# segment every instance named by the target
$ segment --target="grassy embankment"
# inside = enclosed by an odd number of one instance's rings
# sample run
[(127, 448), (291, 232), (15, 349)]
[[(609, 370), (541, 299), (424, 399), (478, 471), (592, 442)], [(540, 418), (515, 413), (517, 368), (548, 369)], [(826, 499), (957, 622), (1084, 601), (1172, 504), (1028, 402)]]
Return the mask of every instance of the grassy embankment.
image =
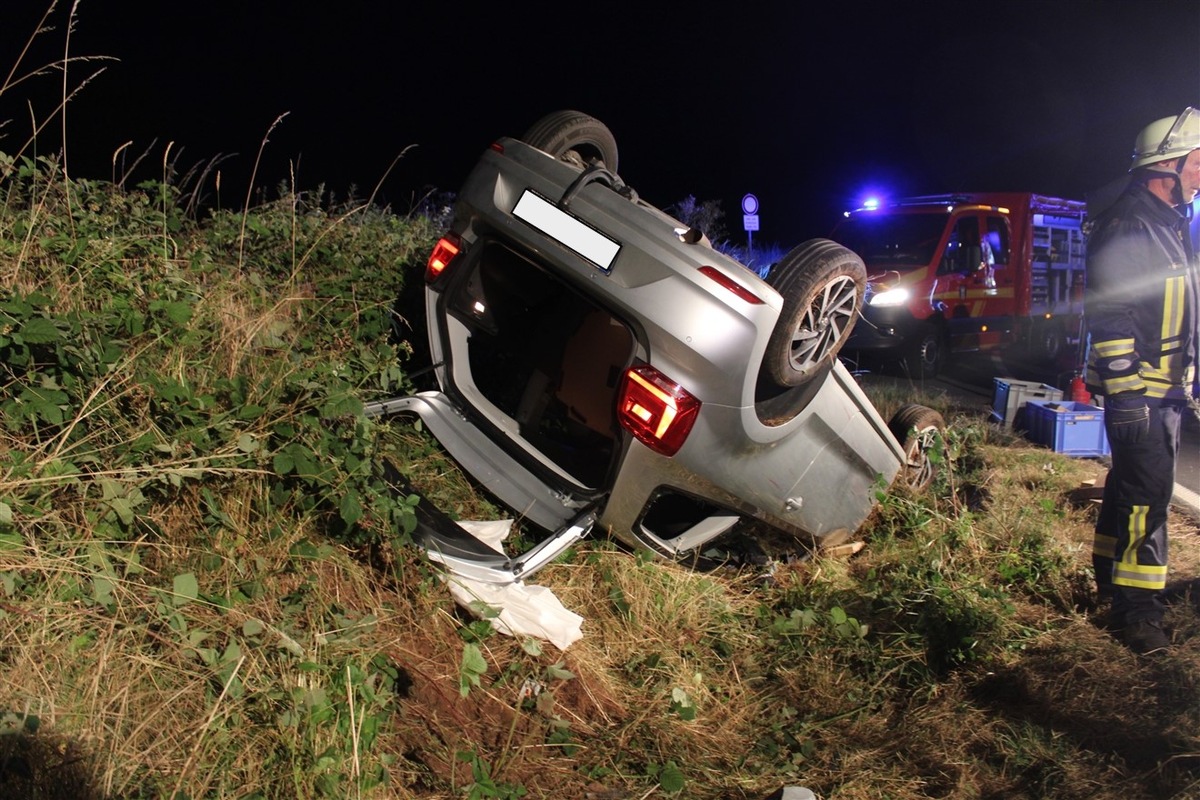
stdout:
[[(390, 303), (402, 283), (415, 277), (434, 234), (426, 222), (366, 206), (324, 204), (289, 194), (259, 208), (192, 219), (171, 185), (66, 181), (53, 161), (0, 160), (0, 706), (9, 733), (0, 738), (0, 782), (81, 780), (111, 797), (611, 797), (758, 797), (789, 782), (809, 785), (825, 798), (1026, 797), (1048, 798), (1189, 797), (1200, 789), (1197, 614), (1183, 601), (1170, 611), (1179, 648), (1160, 660), (1136, 659), (1090, 621), (1087, 555), (1091, 509), (1070, 506), (1065, 496), (1099, 469), (1022, 443), (940, 397), (920, 397), (951, 419), (954, 475), (923, 497), (889, 496), (863, 532), (868, 548), (850, 560), (823, 559), (778, 566), (769, 580), (753, 571), (697, 574), (590, 540), (538, 576), (587, 621), (584, 639), (564, 654), (536, 641), (512, 641), (462, 613), (405, 541), (408, 507), (384, 492), (377, 466), (387, 454), (462, 517), (497, 515), (411, 423), (376, 424), (361, 417), (361, 402), (404, 387), (403, 357), (388, 341)], [(1196, 573), (1196, 531), (1177, 519), (1176, 565)], [(884, 414), (910, 397), (876, 396)]]

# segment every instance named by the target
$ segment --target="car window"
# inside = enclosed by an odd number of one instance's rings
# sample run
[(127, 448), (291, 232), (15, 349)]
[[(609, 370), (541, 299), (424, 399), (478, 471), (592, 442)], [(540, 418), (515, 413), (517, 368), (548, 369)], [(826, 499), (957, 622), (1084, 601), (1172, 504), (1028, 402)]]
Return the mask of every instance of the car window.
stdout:
[(1006, 266), (1009, 262), (1010, 245), (1009, 224), (1007, 217), (996, 215), (992, 215), (987, 217), (987, 228), (986, 241), (990, 246), (994, 260), (995, 266), (1000, 267)]
[(964, 216), (956, 222), (948, 240), (938, 270), (938, 274), (963, 273), (976, 270), (981, 262), (981, 242), (979, 222), (975, 216)]

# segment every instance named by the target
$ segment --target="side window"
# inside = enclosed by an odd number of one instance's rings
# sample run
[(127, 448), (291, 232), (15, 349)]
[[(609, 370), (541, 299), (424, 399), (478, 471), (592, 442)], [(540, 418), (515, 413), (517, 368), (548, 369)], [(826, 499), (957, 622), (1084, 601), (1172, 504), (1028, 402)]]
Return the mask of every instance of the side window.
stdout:
[(951, 233), (938, 269), (938, 274), (966, 273), (971, 272), (979, 267), (981, 256), (981, 242), (979, 222), (975, 216), (964, 216), (957, 221)]
[(994, 264), (999, 267), (1007, 266), (1010, 259), (1010, 246), (1009, 223), (1007, 218), (1002, 216), (988, 216), (987, 221), (987, 228), (986, 241), (990, 247), (994, 260)]

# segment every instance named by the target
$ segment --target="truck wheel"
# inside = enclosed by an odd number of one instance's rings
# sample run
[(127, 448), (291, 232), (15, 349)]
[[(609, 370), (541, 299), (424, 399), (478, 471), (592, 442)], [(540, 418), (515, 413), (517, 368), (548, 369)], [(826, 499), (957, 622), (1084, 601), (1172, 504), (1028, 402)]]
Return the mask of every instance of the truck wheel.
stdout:
[(923, 491), (932, 483), (937, 471), (937, 465), (945, 460), (939, 450), (943, 445), (945, 424), (941, 415), (933, 409), (917, 404), (907, 404), (899, 409), (889, 423), (889, 429), (902, 446), (906, 461), (895, 479), (911, 491)]
[(1062, 327), (1055, 323), (1048, 323), (1035, 328), (1032, 350), (1035, 358), (1047, 364), (1055, 364), (1060, 357), (1066, 344)]
[(607, 126), (598, 120), (584, 113), (571, 110), (563, 110), (549, 114), (536, 122), (519, 138), (524, 142), (556, 158), (583, 168), (595, 164), (599, 164), (615, 174), (618, 166), (618, 152), (615, 138)]
[(783, 306), (779, 319), (767, 345), (763, 363), (771, 380), (782, 387), (794, 387), (804, 384), (833, 361), (848, 337), (860, 311), (866, 284), (866, 270), (861, 258), (851, 250), (828, 239), (813, 239), (799, 245), (782, 258), (769, 272), (766, 279), (783, 297)]
[(910, 378), (915, 379), (934, 378), (939, 373), (945, 357), (945, 343), (940, 329), (932, 323), (925, 323), (920, 329), (917, 336), (908, 348), (904, 358), (904, 367)]

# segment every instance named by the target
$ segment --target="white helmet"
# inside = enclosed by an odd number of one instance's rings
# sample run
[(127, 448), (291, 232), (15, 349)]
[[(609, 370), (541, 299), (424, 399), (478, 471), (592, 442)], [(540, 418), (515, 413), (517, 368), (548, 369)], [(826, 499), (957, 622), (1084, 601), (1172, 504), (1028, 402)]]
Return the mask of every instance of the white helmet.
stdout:
[(1178, 116), (1159, 119), (1146, 126), (1137, 136), (1130, 171), (1143, 168), (1174, 175), (1176, 171), (1161, 166), (1161, 162), (1187, 156), (1193, 150), (1200, 149), (1200, 114), (1195, 107), (1188, 107)]

